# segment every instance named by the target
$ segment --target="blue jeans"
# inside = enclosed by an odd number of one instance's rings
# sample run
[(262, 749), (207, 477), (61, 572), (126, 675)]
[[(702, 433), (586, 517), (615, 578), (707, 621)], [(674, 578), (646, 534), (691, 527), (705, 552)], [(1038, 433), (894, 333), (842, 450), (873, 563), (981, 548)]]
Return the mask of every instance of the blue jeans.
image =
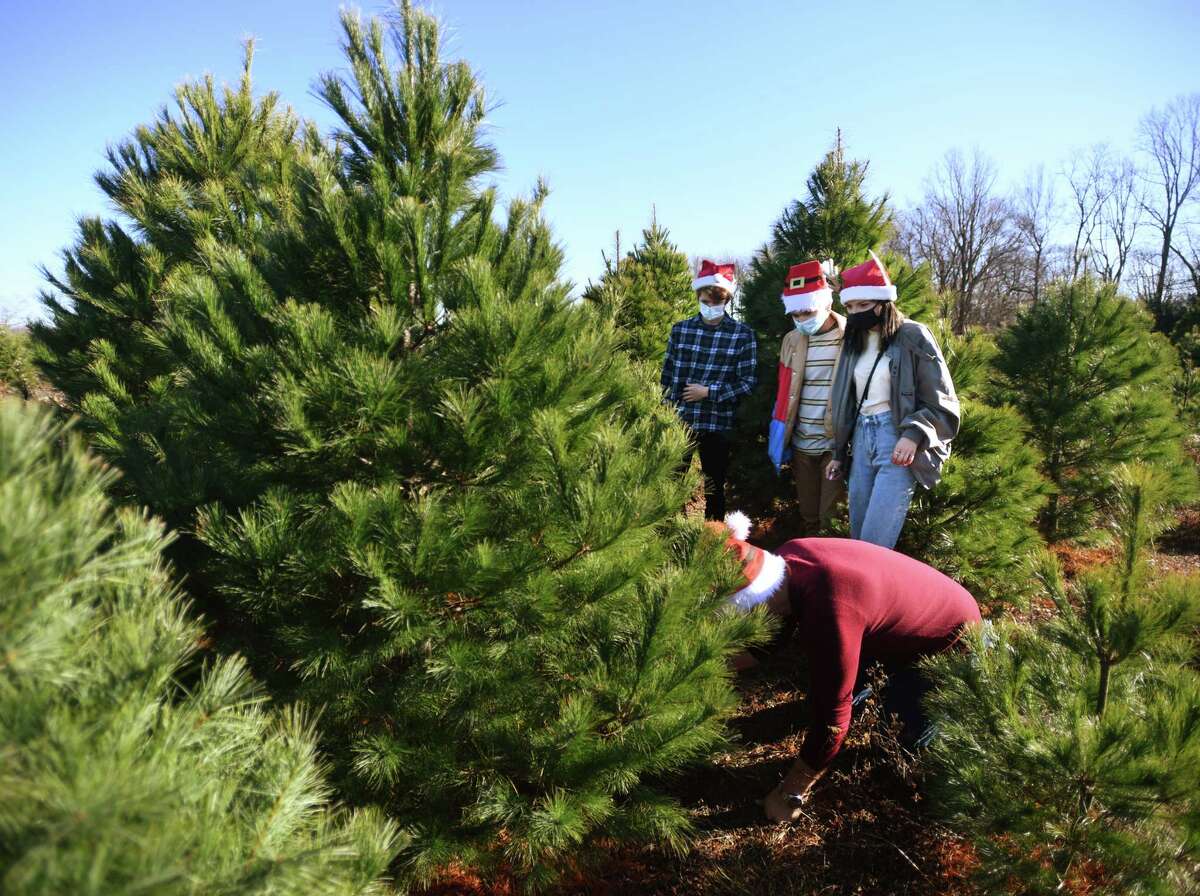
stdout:
[(899, 436), (890, 411), (873, 416), (860, 416), (855, 427), (852, 444), (852, 458), (849, 482), (849, 511), (852, 538), (864, 540), (890, 549), (894, 548), (904, 524), (916, 482), (910, 470), (892, 463), (891, 456)]

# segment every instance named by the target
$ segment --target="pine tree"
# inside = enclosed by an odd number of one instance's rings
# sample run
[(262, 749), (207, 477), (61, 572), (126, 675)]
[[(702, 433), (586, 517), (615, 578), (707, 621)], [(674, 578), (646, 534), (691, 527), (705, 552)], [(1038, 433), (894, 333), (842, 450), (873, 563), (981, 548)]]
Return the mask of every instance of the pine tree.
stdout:
[[(223, 264), (233, 246), (251, 254), (275, 221), (292, 220), (293, 179), (297, 177), (300, 124), (274, 93), (256, 100), (251, 85), (252, 45), (247, 45), (238, 88), (218, 88), (211, 76), (181, 85), (175, 92), (175, 109), (164, 108), (155, 120), (107, 151), (109, 168), (97, 174), (95, 181), (121, 215), (118, 220), (81, 219), (76, 245), (63, 252), (64, 278), (43, 270), (52, 288), (41, 295), (49, 320), (32, 324), (39, 365), (79, 418), (89, 437), (124, 474), (116, 487), (127, 496), (135, 495), (176, 527), (187, 524), (187, 500), (171, 500), (183, 490), (194, 498), (212, 491), (231, 471), (214, 467), (203, 446), (191, 445), (191, 433), (172, 431), (143, 411), (145, 403), (158, 401), (169, 385), (171, 348), (162, 342), (163, 323), (175, 313), (174, 302), (204, 277), (210, 263)], [(241, 479), (226, 479), (233, 488), (241, 487)]]
[(0, 395), (9, 390), (25, 399), (30, 398), (38, 383), (38, 379), (30, 339), (26, 331), (13, 328), (0, 321)]
[(695, 296), (691, 288), (692, 277), (688, 258), (669, 240), (669, 232), (658, 224), (656, 214), (647, 228), (643, 230), (641, 240), (622, 258), (618, 250), (613, 259), (605, 258), (605, 271), (598, 283), (588, 285), (582, 295), (584, 299), (606, 309), (625, 338), (625, 347), (636, 358), (661, 365), (672, 323), (691, 315), (694, 309)]
[(53, 290), (42, 293), (52, 323), (33, 326), (49, 350), (43, 353), (43, 365), (69, 395), (110, 391), (116, 383), (136, 397), (148, 390), (159, 367), (143, 330), (168, 310), (159, 301), (174, 277), (187, 276), (206, 239), (252, 246), (267, 214), (279, 214), (284, 184), (292, 175), (298, 122), (273, 93), (256, 100), (251, 89), (252, 44), (247, 44), (239, 87), (218, 89), (212, 77), (183, 84), (175, 90), (175, 111), (165, 107), (155, 120), (106, 152), (110, 167), (96, 175), (97, 185), (125, 220), (106, 221), (93, 217), (80, 220), (78, 244), (63, 253), (64, 279), (43, 271)]
[(48, 419), (47, 411), (0, 399), (0, 657), (0, 890), (11, 896), (78, 894), (358, 894), (384, 893), (378, 880), (397, 848), (397, 831), (371, 810), (350, 815), (332, 811), (309, 723), (298, 711), (270, 711), (239, 657), (226, 658), (200, 669), (193, 658), (204, 633), (187, 612), (159, 555), (168, 538), (160, 523), (135, 510), (113, 511), (103, 493), (113, 477)]
[(870, 199), (864, 192), (869, 163), (847, 158), (839, 131), (834, 145), (806, 180), (807, 196), (793, 200), (774, 224), (770, 240), (753, 256), (741, 290), (741, 305), (745, 322), (774, 347), (777, 359), (779, 342), (791, 324), (783, 313), (780, 298), (788, 267), (815, 258), (832, 260), (843, 269), (866, 259), (868, 250), (880, 248), (891, 236), (894, 218), (885, 195)]
[(983, 859), (983, 872), (993, 888), (1032, 893), (1061, 893), (1070, 881), (1086, 874), (1097, 893), (1189, 893), (1200, 848), (1200, 676), (1190, 662), (1195, 626), (1200, 619), (1200, 579), (1192, 575), (1150, 582), (1144, 557), (1154, 535), (1166, 524), (1170, 478), (1149, 467), (1122, 468), (1115, 477), (1115, 560), (1066, 587), (1050, 554), (1041, 563), (1040, 581), (1056, 610), (1055, 618), (1037, 627), (1008, 623), (974, 635), (969, 653), (946, 652), (932, 663), (938, 686), (930, 701), (940, 732), (931, 755), (938, 805), (952, 825), (971, 834)]
[(325, 76), (318, 90), (342, 122), (332, 141), (302, 129), (284, 194), (248, 240), (213, 235), (196, 243), (196, 262), (161, 284), (154, 304), (165, 311), (135, 333), (163, 368), (147, 391), (122, 404), (119, 382), (69, 393), (105, 453), (125, 471), (132, 493), (194, 530), (206, 549), (181, 558), (191, 587), (225, 615), (226, 646), (239, 642), (275, 694), (321, 708), (319, 735), (348, 797), (384, 808), (413, 832), (399, 872), (427, 882), (454, 861), (543, 886), (605, 844), (648, 839), (681, 848), (689, 825), (686, 814), (653, 783), (723, 743), (722, 718), (735, 704), (725, 658), (761, 633), (762, 619), (717, 613), (736, 573), (721, 547), (678, 513), (696, 482), (677, 473), (686, 434), (621, 346), (622, 335), (591, 306), (571, 303), (559, 275), (561, 255), (539, 213), (544, 189), (511, 204), (498, 224), (495, 191), (482, 185), (499, 161), (484, 139), (486, 96), (467, 64), (443, 62), (437, 22), (405, 5), (391, 28), (343, 15), (349, 74)]
[(1152, 333), (1150, 318), (1132, 303), (1118, 295), (1114, 285), (1084, 279), (1051, 287), (1043, 301), (1026, 309), (998, 339), (996, 398), (1017, 408), (1028, 423), (1032, 440), (1043, 456), (1043, 470), (1055, 490), (1040, 520), (1044, 534), (1053, 541), (1085, 535), (1110, 487), (1109, 473), (1117, 464), (1137, 459), (1156, 463), (1174, 474), (1181, 497), (1193, 492), (1194, 471), (1182, 461), (1180, 430), (1171, 403), (1171, 382), (1176, 369), (1171, 349), (1162, 335)]
[[(738, 300), (742, 320), (756, 330), (759, 388), (740, 406), (732, 459), (738, 474), (730, 480), (735, 505), (756, 517), (770, 518), (784, 512), (777, 504), (783, 489), (767, 456), (767, 427), (775, 397), (774, 389), (781, 341), (791, 324), (783, 310), (780, 297), (789, 266), (814, 258), (831, 259), (842, 268), (866, 259), (868, 250), (881, 247), (890, 238), (893, 216), (885, 195), (873, 199), (864, 194), (868, 163), (847, 158), (839, 131), (834, 147), (826, 154), (807, 179), (805, 196), (792, 200), (772, 227), (770, 240), (756, 252), (742, 277)], [(919, 281), (912, 281), (912, 271), (906, 268), (895, 281), (907, 299), (922, 289)], [(885, 261), (894, 267), (898, 260), (889, 255)]]
[(1040, 471), (1041, 456), (1029, 440), (1028, 426), (1012, 407), (992, 407), (984, 402), (996, 349), (993, 337), (976, 330), (959, 337), (952, 333), (948, 319), (942, 318), (935, 327), (935, 334), (943, 350), (960, 401), (962, 421), (940, 483), (932, 490), (917, 489), (897, 549), (919, 558), (958, 580), (979, 600), (989, 603), (1021, 602), (1030, 588), (1024, 571), (1031, 553), (1041, 544), (1036, 525), (1037, 516), (1047, 499), (1049, 488)]

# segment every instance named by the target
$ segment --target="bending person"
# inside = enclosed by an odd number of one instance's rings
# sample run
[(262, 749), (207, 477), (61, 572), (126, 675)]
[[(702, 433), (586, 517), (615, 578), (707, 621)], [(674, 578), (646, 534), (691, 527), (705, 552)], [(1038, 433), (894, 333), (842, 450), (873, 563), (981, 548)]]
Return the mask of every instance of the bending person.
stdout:
[[(795, 820), (811, 788), (840, 750), (849, 728), (855, 685), (864, 667), (880, 662), (888, 678), (884, 699), (885, 708), (893, 708), (902, 721), (905, 741), (915, 742), (928, 725), (919, 701), (928, 685), (915, 664), (923, 657), (946, 650), (958, 641), (965, 626), (982, 621), (977, 603), (961, 585), (931, 567), (905, 555), (860, 540), (828, 538), (804, 538), (788, 541), (772, 554), (746, 542), (750, 522), (741, 513), (729, 516), (729, 547), (739, 555), (747, 585), (731, 597), (732, 604), (744, 611), (764, 602), (778, 615), (791, 615), (809, 664), (808, 728), (798, 759), (780, 784), (764, 799), (765, 814), (773, 820)], [(754, 661), (742, 658), (734, 666), (745, 667)]]

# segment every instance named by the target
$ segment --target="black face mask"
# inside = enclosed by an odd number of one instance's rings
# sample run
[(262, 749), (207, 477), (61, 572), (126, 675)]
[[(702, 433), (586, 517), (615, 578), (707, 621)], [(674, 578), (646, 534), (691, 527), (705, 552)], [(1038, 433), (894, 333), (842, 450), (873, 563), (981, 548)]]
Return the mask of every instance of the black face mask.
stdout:
[(880, 322), (880, 317), (876, 312), (875, 307), (867, 310), (850, 313), (846, 315), (847, 328), (854, 330), (868, 330), (876, 325)]

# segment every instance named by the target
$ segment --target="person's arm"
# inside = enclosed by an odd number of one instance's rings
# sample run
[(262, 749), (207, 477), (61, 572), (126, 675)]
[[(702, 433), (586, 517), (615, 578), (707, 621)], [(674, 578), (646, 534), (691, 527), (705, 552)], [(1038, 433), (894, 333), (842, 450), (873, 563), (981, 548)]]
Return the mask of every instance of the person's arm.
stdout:
[(669, 336), (660, 377), (660, 381), (664, 397), (667, 401), (676, 402), (678, 397), (673, 394), (673, 386), (675, 379), (677, 360), (676, 362), (677, 344), (676, 330), (673, 326)]
[[(834, 434), (834, 442), (832, 450), (832, 459), (840, 467), (847, 460), (852, 421), (845, 419), (854, 400), (852, 354), (843, 347), (839, 355), (831, 386), (830, 400), (831, 404), (830, 411)], [(839, 397), (841, 408), (837, 407), (834, 398)]]
[(836, 615), (831, 611), (806, 622), (806, 640), (809, 646), (810, 686), (808, 696), (809, 722), (800, 757), (815, 774), (821, 772), (839, 752), (849, 729), (854, 686), (860, 661), (863, 625), (852, 609), (842, 605)]
[(756, 344), (753, 333), (747, 330), (744, 338), (739, 341), (733, 372), (733, 381), (709, 388), (709, 398), (715, 402), (721, 403), (735, 401), (752, 392), (757, 380), (757, 367)]
[(913, 352), (916, 398), (916, 409), (901, 422), (898, 428), (902, 437), (910, 438), (918, 448), (940, 447), (947, 444), (958, 434), (961, 418), (961, 410), (949, 370), (939, 347), (929, 331), (920, 326), (917, 344), (909, 350)]

